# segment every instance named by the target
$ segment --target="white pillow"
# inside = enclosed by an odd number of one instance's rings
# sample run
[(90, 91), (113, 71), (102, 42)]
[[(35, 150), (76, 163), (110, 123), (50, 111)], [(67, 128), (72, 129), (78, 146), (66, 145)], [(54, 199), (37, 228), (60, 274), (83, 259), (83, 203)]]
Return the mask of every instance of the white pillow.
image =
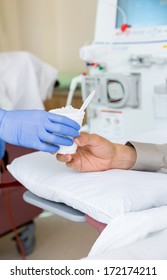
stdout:
[(69, 168), (64, 164), (57, 161), (54, 155), (42, 152), (35, 152), (15, 159), (8, 167), (8, 169), (14, 177), (33, 193), (43, 198), (58, 202), (62, 202), (82, 212), (103, 223), (108, 223), (112, 218), (125, 213), (147, 209), (159, 206), (167, 205), (167, 175), (165, 174), (123, 170), (112, 170), (100, 172), (80, 173)]

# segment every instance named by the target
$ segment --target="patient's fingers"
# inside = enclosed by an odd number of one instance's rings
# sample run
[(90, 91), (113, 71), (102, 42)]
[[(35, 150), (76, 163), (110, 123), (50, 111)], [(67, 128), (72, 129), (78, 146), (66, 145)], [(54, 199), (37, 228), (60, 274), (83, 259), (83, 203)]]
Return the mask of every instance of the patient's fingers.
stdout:
[(72, 155), (68, 154), (63, 155), (65, 154), (57, 154), (56, 156), (57, 160), (59, 160), (61, 162), (66, 162), (64, 163), (69, 162), (72, 160)]
[(80, 171), (80, 161), (76, 158), (72, 159), (71, 161), (67, 162), (66, 161), (66, 166), (77, 170)]
[(81, 133), (79, 137), (75, 138), (74, 140), (77, 145), (81, 147), (88, 145), (90, 146), (94, 146), (94, 147), (99, 145), (100, 143), (101, 145), (102, 137), (99, 137), (101, 136), (95, 134)]
[(73, 169), (80, 171), (81, 171), (81, 163), (78, 157), (76, 157), (73, 155), (68, 154), (64, 155), (62, 154), (57, 154), (56, 157), (60, 162), (62, 162), (66, 163), (66, 166)]

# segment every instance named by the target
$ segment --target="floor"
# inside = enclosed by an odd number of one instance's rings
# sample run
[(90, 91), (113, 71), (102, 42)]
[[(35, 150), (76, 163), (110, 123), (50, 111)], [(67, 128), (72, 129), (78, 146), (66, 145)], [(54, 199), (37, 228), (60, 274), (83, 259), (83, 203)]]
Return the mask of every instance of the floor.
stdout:
[[(81, 259), (86, 257), (92, 246), (95, 241), (99, 235), (96, 229), (91, 226), (87, 223), (78, 223), (70, 221), (55, 215), (48, 215), (43, 216), (35, 219), (36, 231), (36, 245), (34, 250), (31, 254), (26, 257), (27, 260), (40, 260), (44, 259), (47, 260), (51, 259), (56, 260), (74, 260)], [(10, 233), (0, 238), (0, 260), (19, 260), (23, 257), (19, 254), (14, 241), (12, 241), (13, 234)]]

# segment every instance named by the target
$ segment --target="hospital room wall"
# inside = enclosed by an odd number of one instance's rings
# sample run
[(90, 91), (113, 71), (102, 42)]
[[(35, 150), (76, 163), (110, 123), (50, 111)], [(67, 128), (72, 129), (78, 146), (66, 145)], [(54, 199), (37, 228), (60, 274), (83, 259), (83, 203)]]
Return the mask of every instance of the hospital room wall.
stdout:
[[(91, 43), (93, 39), (97, 1), (97, 0), (41, 0), (0, 0), (0, 8), (1, 38), (1, 50), (5, 50), (9, 51), (16, 50), (26, 50), (33, 53), (46, 62), (51, 64), (61, 71), (71, 71), (75, 72), (82, 71), (83, 65), (79, 57), (79, 48), (88, 43)], [(3, 32), (3, 41), (2, 38), (2, 30)]]

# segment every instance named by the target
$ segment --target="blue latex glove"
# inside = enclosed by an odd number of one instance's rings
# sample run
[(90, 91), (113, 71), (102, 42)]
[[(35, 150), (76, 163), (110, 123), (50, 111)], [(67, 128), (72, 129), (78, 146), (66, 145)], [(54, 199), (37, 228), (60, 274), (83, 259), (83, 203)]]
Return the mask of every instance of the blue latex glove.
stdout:
[(4, 156), (5, 152), (5, 142), (4, 141), (0, 139), (0, 158), (1, 160)]
[(69, 146), (73, 144), (73, 140), (66, 137), (68, 136), (75, 137), (79, 137), (79, 132), (80, 126), (74, 121), (66, 117), (59, 115), (40, 110), (16, 110), (10, 111), (0, 110), (0, 139), (1, 139), (8, 143), (22, 146), (52, 153), (57, 152), (59, 148), (59, 145)]

